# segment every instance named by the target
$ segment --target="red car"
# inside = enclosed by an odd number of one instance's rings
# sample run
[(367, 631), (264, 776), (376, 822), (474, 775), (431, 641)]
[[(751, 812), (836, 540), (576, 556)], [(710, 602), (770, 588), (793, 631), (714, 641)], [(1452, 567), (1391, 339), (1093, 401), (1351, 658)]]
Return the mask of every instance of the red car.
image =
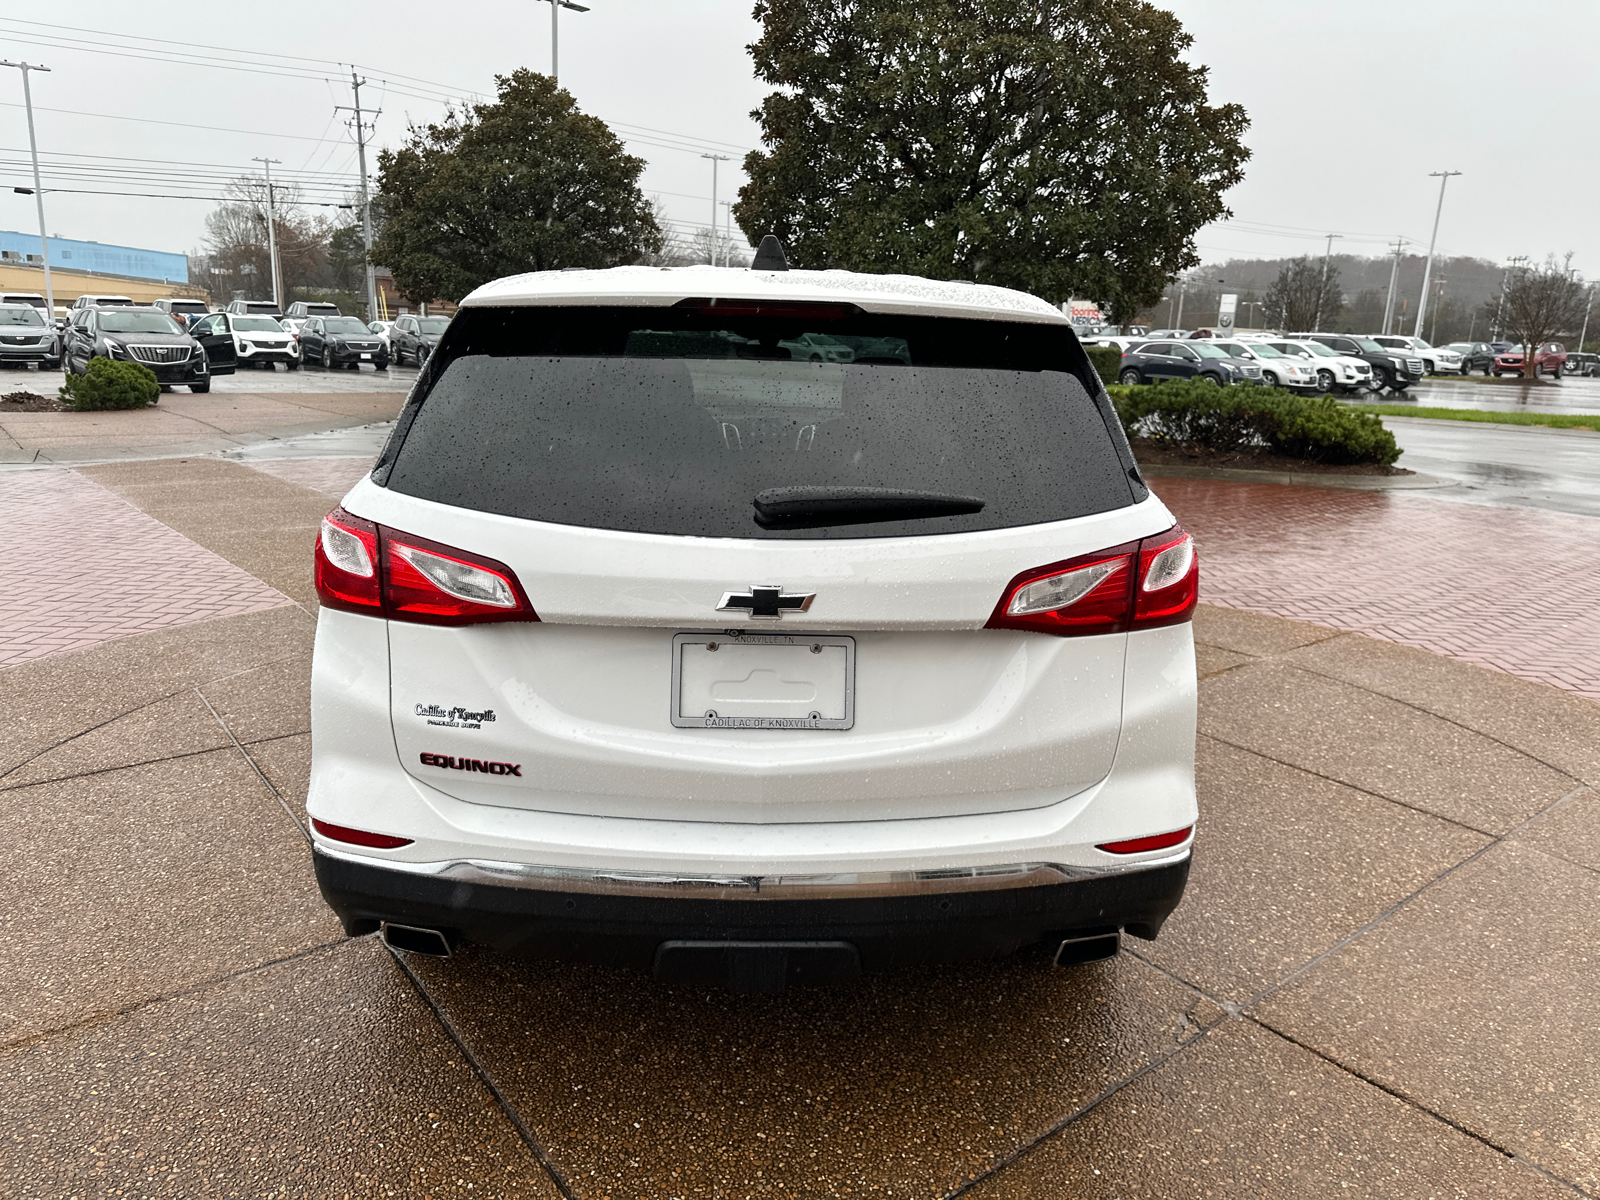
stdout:
[[(1536, 375), (1548, 373), (1559, 378), (1568, 356), (1565, 347), (1558, 343), (1542, 343), (1535, 352)], [(1497, 377), (1503, 374), (1523, 374), (1525, 367), (1525, 351), (1521, 348), (1514, 348), (1494, 356), (1493, 374)]]

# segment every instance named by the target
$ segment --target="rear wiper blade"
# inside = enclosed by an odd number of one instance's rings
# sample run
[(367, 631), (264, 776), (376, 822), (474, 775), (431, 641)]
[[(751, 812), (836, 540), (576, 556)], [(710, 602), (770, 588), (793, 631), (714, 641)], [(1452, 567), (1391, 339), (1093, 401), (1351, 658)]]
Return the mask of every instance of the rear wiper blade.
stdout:
[(756, 523), (764, 528), (804, 528), (970, 514), (979, 512), (986, 506), (982, 498), (948, 493), (884, 488), (838, 486), (795, 486), (767, 489), (755, 495)]

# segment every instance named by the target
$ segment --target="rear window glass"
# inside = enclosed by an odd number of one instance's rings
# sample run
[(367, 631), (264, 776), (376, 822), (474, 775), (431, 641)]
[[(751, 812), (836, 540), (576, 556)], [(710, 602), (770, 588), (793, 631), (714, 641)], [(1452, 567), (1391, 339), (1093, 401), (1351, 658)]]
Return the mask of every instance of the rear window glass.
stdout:
[[(464, 508), (547, 522), (635, 532), (742, 538), (861, 538), (975, 531), (1061, 520), (1130, 505), (1136, 493), (1102, 405), (1084, 386), (1089, 371), (1070, 331), (1053, 325), (863, 314), (849, 305), (733, 306), (733, 313), (703, 304), (670, 308), (519, 308), (467, 310), (458, 315), (386, 449), (374, 477), (398, 492)], [(757, 497), (775, 488), (844, 497), (848, 515), (773, 526), (758, 521)], [(879, 489), (982, 501), (981, 508), (904, 518), (868, 503)]]

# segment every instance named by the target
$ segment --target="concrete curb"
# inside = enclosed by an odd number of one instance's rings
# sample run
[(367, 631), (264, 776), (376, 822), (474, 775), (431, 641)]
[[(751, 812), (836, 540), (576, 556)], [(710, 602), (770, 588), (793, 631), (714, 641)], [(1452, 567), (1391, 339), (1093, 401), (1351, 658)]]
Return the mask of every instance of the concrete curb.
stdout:
[(1366, 490), (1423, 490), (1459, 486), (1457, 481), (1420, 473), (1407, 476), (1373, 476), (1302, 473), (1176, 465), (1166, 466), (1139, 464), (1140, 472), (1150, 479), (1160, 477), (1214, 479), (1226, 481)]

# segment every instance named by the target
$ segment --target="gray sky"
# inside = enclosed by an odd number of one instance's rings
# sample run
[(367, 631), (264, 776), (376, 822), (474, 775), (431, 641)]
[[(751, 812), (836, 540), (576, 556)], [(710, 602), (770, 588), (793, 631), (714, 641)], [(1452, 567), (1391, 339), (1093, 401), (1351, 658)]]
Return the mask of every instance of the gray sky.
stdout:
[[(1203, 230), (1197, 240), (1205, 260), (1322, 252), (1326, 232), (1342, 232), (1336, 251), (1377, 255), (1397, 233), (1427, 244), (1439, 185), (1427, 172), (1452, 168), (1439, 239), (1442, 252), (1492, 258), (1573, 250), (1578, 268), (1600, 277), (1600, 234), (1592, 220), (1600, 85), (1591, 57), (1600, 40), (1600, 5), (1591, 0), (1526, 0), (1512, 8), (1485, 0), (1168, 0), (1195, 38), (1192, 60), (1211, 67), (1211, 100), (1241, 102), (1252, 115), (1248, 177), (1227, 198), (1236, 220)], [(216, 194), (220, 178), (248, 169), (258, 154), (283, 160), (274, 175), (315, 183), (321, 199), (354, 182), (355, 148), (332, 106), (351, 103), (347, 69), (326, 60), (358, 61), (370, 82), (363, 99), (382, 104), (375, 141), (396, 145), (410, 120), (430, 120), (443, 111), (437, 96), (492, 92), (494, 74), (522, 65), (549, 70), (551, 9), (541, 0), (154, 7), (83, 0), (75, 6), (28, 6), (0, 19), (0, 57), (45, 63), (54, 73), (32, 76), (47, 187)], [(741, 154), (758, 143), (750, 112), (763, 96), (743, 47), (757, 35), (748, 0), (587, 0), (593, 11), (561, 15), (561, 78), (583, 108), (610, 121), (649, 164), (642, 183), (684, 225), (705, 224), (710, 210), (710, 151), (722, 151), (720, 199), (733, 198)], [(209, 201), (56, 193), (47, 196), (49, 229), (65, 236), (182, 251), (198, 247)], [(18, 72), (0, 71), (0, 160), (25, 164), (27, 145)], [(29, 182), (24, 164), (0, 168), (0, 228), (34, 229), (33, 201), (8, 189)], [(299, 77), (248, 72), (228, 57)], [(127, 53), (165, 59), (185, 52), (197, 62), (143, 61)], [(118, 34), (175, 39), (171, 44), (129, 41)], [(95, 54), (62, 38), (103, 42)]]

